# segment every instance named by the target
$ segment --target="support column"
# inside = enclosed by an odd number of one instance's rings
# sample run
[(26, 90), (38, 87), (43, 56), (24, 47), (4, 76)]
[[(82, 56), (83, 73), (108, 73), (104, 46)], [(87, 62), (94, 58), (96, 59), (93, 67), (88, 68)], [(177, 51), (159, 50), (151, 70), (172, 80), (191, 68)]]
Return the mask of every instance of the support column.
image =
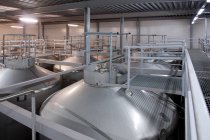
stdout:
[(121, 54), (123, 54), (123, 44), (124, 46), (123, 41), (124, 27), (124, 17), (123, 15), (120, 19), (120, 46)]
[[(97, 32), (100, 32), (100, 23), (98, 22), (96, 22), (96, 28)], [(99, 37), (101, 36), (97, 35), (97, 39), (99, 39)]]
[(44, 33), (44, 28), (42, 22), (39, 22), (38, 25), (38, 39), (43, 39)]
[(26, 25), (24, 23), (23, 28), (23, 35), (27, 34), (26, 33)]
[(66, 38), (64, 39), (68, 40), (69, 38), (69, 27), (67, 23), (66, 26)]
[(193, 24), (191, 24), (191, 19), (190, 22), (190, 49), (193, 49), (193, 41), (192, 43), (193, 39)]
[(86, 64), (87, 66), (90, 62), (90, 38), (88, 34), (85, 34), (91, 31), (90, 30), (90, 9), (88, 6), (86, 9), (85, 7), (84, 14), (84, 39), (85, 43), (84, 41), (85, 46), (85, 50)]
[(42, 24), (42, 38), (45, 39), (45, 26), (46, 25)]
[(208, 30), (207, 32), (208, 28), (208, 20), (209, 19), (205, 18), (205, 39), (207, 44), (208, 34)]
[(137, 36), (136, 41), (136, 46), (139, 42), (140, 44), (140, 20), (141, 19), (137, 18), (136, 25), (137, 32), (136, 33)]

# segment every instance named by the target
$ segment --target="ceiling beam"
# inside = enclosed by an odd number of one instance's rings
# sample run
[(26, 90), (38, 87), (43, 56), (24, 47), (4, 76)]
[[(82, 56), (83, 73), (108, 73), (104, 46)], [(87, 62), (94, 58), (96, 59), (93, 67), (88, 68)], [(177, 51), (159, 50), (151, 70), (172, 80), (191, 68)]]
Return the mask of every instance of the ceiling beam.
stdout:
[[(142, 21), (146, 21), (159, 20), (169, 20), (184, 19), (190, 19), (191, 21), (192, 17), (193, 16), (178, 16), (176, 17), (152, 17), (142, 18), (138, 18)], [(83, 25), (84, 21), (82, 20), (79, 20), (75, 21), (60, 21), (52, 22), (48, 22), (42, 23), (45, 25), (60, 24), (75, 23), (82, 25)], [(91, 20), (91, 23), (106, 22), (119, 22), (119, 19), (101, 19), (97, 20)], [(129, 21), (137, 21), (137, 18), (126, 18), (126, 22)]]
[[(181, 16), (192, 15), (196, 14), (197, 10), (180, 10), (178, 11), (163, 11), (145, 12), (136, 12), (132, 13), (116, 14), (111, 14), (95, 15), (91, 15), (91, 20), (95, 20), (112, 19), (119, 19), (122, 15), (126, 18), (139, 18), (156, 17), (160, 17), (165, 16), (163, 17), (170, 16)], [(62, 17), (54, 18), (42, 19), (41, 22), (50, 22), (67, 21), (80, 21), (84, 19), (84, 17), (82, 16), (73, 16), (71, 17)]]
[(154, 3), (163, 2), (179, 2), (196, 1), (204, 1), (205, 3), (205, 0), (91, 0), (87, 1), (83, 1), (71, 3), (64, 4), (58, 5), (49, 6), (36, 8), (32, 9), (24, 10), (10, 11), (6, 12), (7, 14), (12, 15), (30, 14), (37, 13), (51, 13), (61, 11), (65, 11), (69, 9), (83, 9), (86, 7), (94, 8), (98, 8), (108, 6), (119, 5), (134, 4), (147, 3), (151, 3), (156, 2)]

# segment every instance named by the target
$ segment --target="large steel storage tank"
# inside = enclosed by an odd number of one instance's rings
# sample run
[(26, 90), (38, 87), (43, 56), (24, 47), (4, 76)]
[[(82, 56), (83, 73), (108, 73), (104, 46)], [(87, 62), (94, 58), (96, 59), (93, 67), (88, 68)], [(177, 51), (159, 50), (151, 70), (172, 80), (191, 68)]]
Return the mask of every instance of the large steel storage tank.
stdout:
[[(35, 58), (20, 58), (20, 57), (17, 59), (5, 59), (5, 68), (1, 68), (0, 71), (0, 88), (1, 92), (0, 96), (2, 97), (7, 95), (29, 90), (35, 90), (50, 86), (52, 86), (51, 87), (35, 95), (36, 99), (36, 111), (38, 112), (43, 101), (53, 93), (61, 88), (60, 76), (45, 81), (28, 86), (26, 86), (18, 88), (4, 88), (6, 87), (23, 82), (30, 80), (31, 80), (52, 74), (52, 72), (38, 66), (34, 65), (35, 60), (33, 59)], [(12, 119), (8, 118), (4, 114), (0, 114), (0, 139), (5, 140), (10, 140), (19, 139), (23, 140), (30, 139), (31, 137), (31, 130), (18, 123)], [(9, 101), (19, 106), (28, 110), (31, 110), (31, 97), (32, 96), (28, 95), (27, 96), (16, 98), (10, 99)]]
[[(169, 103), (173, 102), (166, 94), (162, 94), (157, 97), (147, 91), (137, 90), (131, 90), (132, 94), (127, 94), (126, 90), (118, 87), (107, 87), (102, 83), (117, 83), (117, 72), (113, 71), (111, 72), (112, 78), (110, 82), (108, 69), (100, 68), (93, 66), (89, 66), (84, 71), (84, 79), (57, 92), (45, 101), (42, 107), (40, 114), (43, 117), (91, 137), (98, 140), (138, 140), (147, 140), (145, 139), (155, 140), (169, 136), (175, 126), (177, 118), (177, 111), (175, 106)], [(42, 137), (42, 140), (47, 139)]]

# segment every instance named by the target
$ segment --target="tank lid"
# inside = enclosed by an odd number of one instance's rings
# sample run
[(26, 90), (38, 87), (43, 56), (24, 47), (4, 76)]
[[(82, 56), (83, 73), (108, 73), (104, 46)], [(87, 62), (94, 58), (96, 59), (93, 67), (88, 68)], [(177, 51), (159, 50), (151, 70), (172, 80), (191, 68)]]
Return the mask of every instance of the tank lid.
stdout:
[(107, 65), (108, 64), (90, 64), (92, 65), (88, 65), (84, 70), (84, 80), (86, 83), (94, 86), (98, 86), (103, 87), (103, 83), (111, 83), (115, 84), (116, 82), (117, 74), (116, 70), (112, 68), (110, 74), (110, 70)]

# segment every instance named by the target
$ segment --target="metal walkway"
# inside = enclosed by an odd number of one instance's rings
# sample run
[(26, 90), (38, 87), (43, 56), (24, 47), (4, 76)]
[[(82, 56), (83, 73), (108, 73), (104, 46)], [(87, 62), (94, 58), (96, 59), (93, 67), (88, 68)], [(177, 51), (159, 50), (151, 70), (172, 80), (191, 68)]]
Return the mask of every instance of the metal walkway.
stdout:
[(170, 77), (160, 76), (142, 75), (136, 75), (131, 81), (131, 86), (137, 86), (149, 91), (165, 93), (176, 94), (181, 95), (182, 85), (182, 79), (178, 77)]
[(202, 50), (189, 50), (189, 52), (194, 68), (200, 84), (202, 91), (204, 95), (205, 100), (210, 114), (210, 58), (206, 56), (206, 54), (202, 52), (200, 51)]

